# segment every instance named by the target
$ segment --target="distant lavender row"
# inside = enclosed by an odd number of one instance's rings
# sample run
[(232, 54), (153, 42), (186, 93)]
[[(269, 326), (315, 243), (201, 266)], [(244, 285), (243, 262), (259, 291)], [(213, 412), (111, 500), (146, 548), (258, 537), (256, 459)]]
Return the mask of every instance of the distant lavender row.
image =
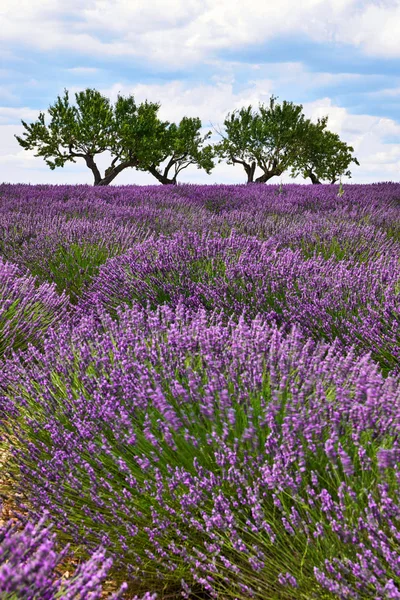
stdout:
[(51, 215), (68, 214), (72, 213), (94, 217), (109, 216), (107, 206), (121, 216), (123, 207), (128, 211), (142, 205), (153, 205), (164, 208), (174, 207), (178, 201), (188, 208), (195, 205), (217, 211), (253, 208), (257, 210), (270, 206), (275, 214), (311, 210), (326, 212), (347, 209), (355, 218), (376, 211), (382, 214), (399, 209), (400, 183), (386, 182), (366, 185), (344, 184), (344, 195), (338, 197), (338, 185), (324, 185), (318, 186), (293, 184), (277, 185), (256, 184), (252, 185), (200, 185), (184, 184), (176, 186), (117, 186), (103, 187), (55, 185), (0, 184), (0, 192), (2, 211), (36, 212), (41, 208)]
[(400, 185), (391, 183), (366, 186), (347, 185), (343, 197), (337, 197), (337, 186), (314, 186), (284, 185), (280, 194), (278, 186), (265, 185), (165, 186), (94, 188), (87, 186), (54, 186), (0, 185), (0, 256), (37, 276), (41, 282), (54, 282), (61, 293), (64, 289), (75, 303), (105, 260), (121, 253), (149, 236), (170, 235), (179, 232), (217, 233), (227, 237), (232, 231), (276, 243), (276, 248), (300, 249), (306, 258), (316, 253), (328, 258), (364, 261), (382, 256), (400, 257)]
[(196, 314), (179, 304), (175, 310), (165, 306), (151, 312), (136, 305), (113, 320), (104, 312), (85, 318), (72, 330), (65, 326), (45, 339), (44, 354), (32, 348), (25, 361), (8, 360), (0, 376), (3, 411), (13, 419), (6, 437), (14, 444), (8, 470), (16, 479), (19, 492), (38, 517), (47, 508), (58, 530), (87, 556), (102, 544), (114, 560), (113, 577), (123, 576), (149, 590), (181, 587), (184, 598), (199, 584), (215, 598), (323, 598), (325, 593), (341, 599), (400, 598), (400, 468), (400, 405), (399, 380), (383, 377), (370, 359), (339, 353), (337, 347), (307, 341), (296, 329), (287, 337), (260, 316), (250, 322), (227, 320), (200, 309)]
[(134, 224), (152, 231), (167, 234), (182, 230), (219, 231), (234, 229), (247, 234), (265, 238), (278, 233), (289, 225), (293, 227), (296, 223), (303, 228), (311, 217), (315, 227), (320, 219), (324, 225), (346, 222), (350, 224), (378, 227), (393, 234), (400, 234), (400, 184), (387, 183), (372, 185), (347, 185), (343, 197), (337, 197), (337, 186), (305, 186), (289, 184), (283, 187), (283, 192), (279, 193), (278, 186), (264, 185), (166, 186), (125, 186), (105, 188), (95, 188), (87, 186), (54, 186), (0, 185), (0, 230), (7, 231), (11, 224), (33, 236), (36, 228), (40, 231), (40, 219), (47, 221), (46, 230), (63, 220), (82, 219), (91, 222), (105, 219), (116, 227), (121, 224)]
[(175, 307), (179, 301), (191, 308), (221, 309), (228, 315), (246, 314), (250, 318), (262, 313), (268, 322), (274, 322), (288, 329), (293, 324), (301, 325), (302, 330), (316, 339), (323, 339), (330, 342), (337, 338), (344, 349), (354, 344), (361, 353), (370, 352), (386, 371), (400, 368), (400, 260), (389, 255), (362, 263), (343, 260), (337, 262), (332, 258), (327, 260), (320, 256), (305, 259), (300, 250), (283, 249), (279, 251), (273, 239), (263, 242), (247, 236), (232, 235), (227, 238), (203, 236), (193, 233), (187, 233), (150, 240), (137, 244), (126, 253), (107, 261), (78, 306), (85, 312), (100, 305), (113, 313), (116, 307), (137, 302), (145, 306), (167, 303)]

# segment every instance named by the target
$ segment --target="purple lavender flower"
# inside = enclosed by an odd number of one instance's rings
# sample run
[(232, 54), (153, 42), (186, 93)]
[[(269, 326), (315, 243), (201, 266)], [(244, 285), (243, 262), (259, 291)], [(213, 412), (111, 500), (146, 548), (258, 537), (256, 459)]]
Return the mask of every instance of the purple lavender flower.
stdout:
[(394, 467), (400, 463), (400, 449), (380, 449), (377, 454), (378, 465), (380, 469), (386, 469)]
[[(49, 526), (45, 525), (47, 517), (45, 516), (36, 523), (26, 522), (22, 527), (7, 525), (0, 528), (0, 594), (2, 598), (23, 598), (27, 600), (54, 600), (61, 597), (67, 600), (90, 598), (94, 600), (104, 598), (103, 587), (112, 563), (111, 559), (106, 557), (104, 550), (100, 549), (92, 554), (89, 560), (80, 564), (71, 576), (65, 577), (59, 575), (59, 569), (68, 552), (68, 546), (61, 552), (57, 551), (56, 539)], [(124, 583), (119, 591), (106, 596), (111, 599), (121, 598), (126, 587)], [(153, 596), (145, 595), (146, 600), (153, 600)]]
[(24, 275), (16, 265), (3, 261), (0, 256), (0, 357), (10, 354), (14, 350), (27, 348), (29, 343), (37, 344), (42, 342), (43, 337), (50, 326), (55, 325), (67, 317), (68, 301), (65, 295), (58, 295), (53, 285), (47, 283), (37, 286), (36, 280), (32, 277)]

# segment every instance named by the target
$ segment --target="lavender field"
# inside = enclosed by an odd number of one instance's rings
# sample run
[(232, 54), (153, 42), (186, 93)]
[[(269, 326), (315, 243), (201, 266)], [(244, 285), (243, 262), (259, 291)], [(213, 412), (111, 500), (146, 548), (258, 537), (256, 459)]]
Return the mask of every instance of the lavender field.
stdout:
[(0, 596), (1, 600), (133, 598), (146, 600), (207, 598), (267, 600), (400, 599), (400, 183), (364, 185), (318, 185), (206, 185), (92, 187), (0, 184), (0, 490), (4, 506), (0, 538)]

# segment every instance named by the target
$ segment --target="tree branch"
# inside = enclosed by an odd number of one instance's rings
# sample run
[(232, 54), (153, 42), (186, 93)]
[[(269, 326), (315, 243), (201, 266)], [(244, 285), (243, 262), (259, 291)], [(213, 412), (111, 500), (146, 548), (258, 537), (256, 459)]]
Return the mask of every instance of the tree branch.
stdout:
[(195, 164), (195, 162), (194, 160), (190, 160), (186, 162), (186, 164), (181, 165), (181, 167), (175, 170), (175, 177), (177, 176), (179, 172), (180, 172), (186, 168), (191, 164)]
[(119, 155), (118, 155), (112, 160), (111, 164), (111, 168), (115, 168), (114, 167), (116, 163), (119, 158)]
[[(69, 152), (70, 156), (76, 158), (74, 157), (86, 158), (87, 154), (81, 153), (79, 153), (73, 152), (72, 148), (72, 144), (69, 144)], [(61, 156), (62, 156), (60, 151), (58, 151), (60, 155)]]
[(242, 164), (245, 168), (248, 167), (250, 168), (250, 165), (244, 161), (236, 158), (232, 156), (230, 157), (233, 163)]
[(221, 132), (214, 128), (214, 127), (211, 121), (210, 122), (210, 123), (215, 132), (223, 138), (221, 139), (226, 139)]
[(130, 161), (126, 161), (121, 163), (115, 167), (107, 169), (104, 178), (101, 178), (100, 174), (97, 168), (97, 172), (100, 177), (100, 179), (97, 184), (95, 180), (95, 185), (99, 185), (103, 186), (107, 185), (113, 181), (113, 180), (120, 172), (129, 167), (138, 167), (138, 160), (132, 160)]
[(168, 177), (168, 173), (170, 169), (174, 164), (176, 161), (175, 157), (173, 156), (172, 156), (167, 165), (164, 169), (164, 174), (163, 172), (164, 177)]
[(169, 184), (176, 184), (176, 180), (174, 178), (170, 179), (163, 174), (159, 172), (155, 166), (154, 167), (154, 164), (147, 169), (158, 181), (164, 185)]

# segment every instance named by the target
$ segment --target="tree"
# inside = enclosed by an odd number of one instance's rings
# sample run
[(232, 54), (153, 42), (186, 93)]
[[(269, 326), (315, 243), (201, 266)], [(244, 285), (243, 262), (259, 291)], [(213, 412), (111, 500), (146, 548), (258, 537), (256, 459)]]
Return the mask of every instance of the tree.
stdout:
[[(76, 158), (83, 158), (94, 175), (94, 185), (109, 185), (120, 172), (129, 167), (144, 168), (160, 160), (161, 152), (159, 141), (170, 123), (158, 120), (157, 114), (160, 104), (146, 101), (138, 106), (132, 96), (125, 98), (118, 96), (115, 106), (111, 105), (109, 100), (94, 89), (87, 89), (75, 94), (76, 106), (70, 105), (68, 91), (64, 89), (64, 97), (58, 96), (56, 102), (49, 107), (50, 123), (46, 126), (44, 113), (40, 113), (37, 121), (29, 125), (23, 121), (25, 139), (15, 136), (21, 146), (28, 150), (36, 150), (36, 155), (44, 158), (47, 165), (53, 170), (57, 167), (63, 167), (68, 161), (76, 163)], [(93, 157), (107, 150), (111, 153), (111, 163), (102, 177)]]
[(307, 129), (304, 134), (301, 145), (292, 165), (291, 176), (296, 177), (300, 174), (304, 178), (310, 178), (313, 184), (320, 184), (323, 180), (327, 180), (332, 184), (336, 183), (342, 176), (351, 177), (351, 173), (348, 167), (353, 162), (359, 165), (357, 158), (353, 157), (354, 148), (348, 145), (340, 139), (339, 135), (326, 129), (328, 117), (326, 115), (315, 124), (309, 122)]
[[(269, 106), (259, 104), (259, 113), (254, 113), (251, 106), (229, 113), (224, 122), (226, 136), (220, 134), (223, 140), (215, 146), (215, 151), (220, 160), (225, 159), (230, 164), (242, 164), (247, 176), (247, 183), (256, 182), (264, 183), (273, 177), (281, 175), (292, 163), (298, 151), (298, 145), (307, 126), (307, 122), (302, 112), (302, 105), (295, 105), (291, 102), (283, 101), (282, 105), (275, 102), (276, 97), (271, 96)], [(262, 170), (263, 174), (254, 179), (257, 166)]]
[[(213, 157), (214, 155), (214, 148), (210, 145), (202, 147), (204, 143), (211, 135), (211, 130), (202, 137), (199, 130), (201, 129), (201, 120), (198, 118), (183, 117), (178, 126), (173, 122), (164, 133), (163, 138), (160, 142), (162, 149), (162, 155), (160, 155), (159, 160), (143, 170), (147, 170), (163, 184), (177, 184), (177, 174), (192, 164), (196, 164), (198, 168), (203, 168), (209, 175), (214, 165)], [(160, 163), (169, 160), (162, 171), (160, 167)], [(173, 170), (173, 176), (169, 175), (172, 168)]]

